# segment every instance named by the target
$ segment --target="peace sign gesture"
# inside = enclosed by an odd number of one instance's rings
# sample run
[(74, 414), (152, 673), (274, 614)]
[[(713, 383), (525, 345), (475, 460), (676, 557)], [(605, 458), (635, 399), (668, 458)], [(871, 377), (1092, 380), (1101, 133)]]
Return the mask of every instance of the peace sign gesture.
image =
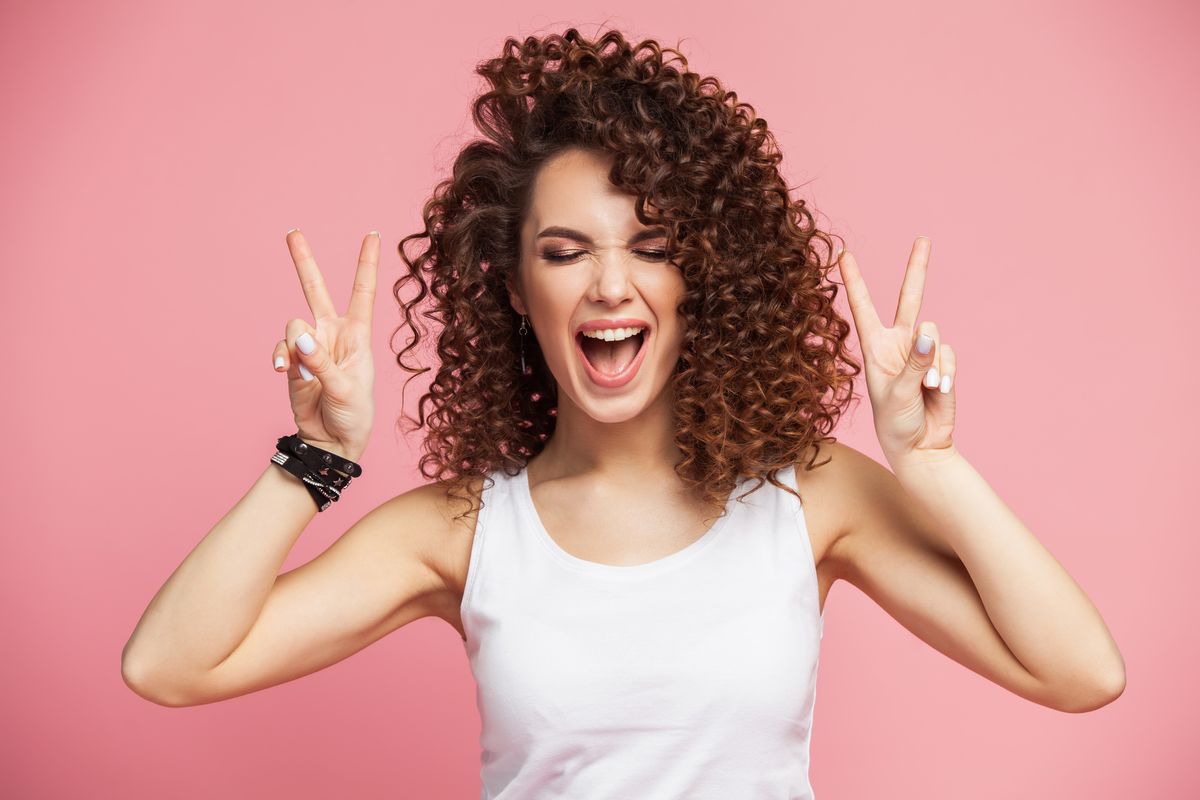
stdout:
[(315, 325), (298, 318), (287, 321), (284, 338), (277, 342), (272, 355), (276, 371), (287, 373), (289, 394), (298, 435), (303, 441), (357, 461), (366, 447), (373, 421), (373, 397), (374, 365), (371, 350), (372, 315), (381, 245), (378, 231), (367, 234), (361, 244), (351, 298), (346, 314), (339, 316), (305, 236), (295, 228), (285, 238)]
[(877, 435), (884, 453), (894, 467), (899, 460), (935, 458), (954, 452), (952, 437), (956, 402), (952, 383), (956, 368), (955, 356), (949, 345), (941, 343), (936, 324), (927, 320), (917, 324), (925, 283), (931, 243), (927, 237), (917, 237), (910, 254), (892, 327), (884, 328), (870, 299), (868, 290), (853, 256), (848, 251), (841, 254), (839, 265), (863, 353), (867, 383)]

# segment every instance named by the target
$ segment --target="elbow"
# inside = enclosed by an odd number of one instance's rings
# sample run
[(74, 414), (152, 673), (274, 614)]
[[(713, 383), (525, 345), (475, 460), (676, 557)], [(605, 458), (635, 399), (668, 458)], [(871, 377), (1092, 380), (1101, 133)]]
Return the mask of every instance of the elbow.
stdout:
[(183, 707), (194, 704), (181, 694), (165, 688), (161, 683), (154, 680), (151, 672), (142, 665), (127, 659), (122, 659), (121, 668), (121, 677), (126, 686), (134, 693), (144, 699), (161, 706), (168, 707)]
[(1085, 684), (1073, 686), (1063, 697), (1064, 701), (1056, 705), (1058, 710), (1068, 713), (1083, 713), (1096, 710), (1113, 702), (1123, 694), (1126, 684), (1124, 665), (1101, 678)]
[(1102, 705), (1106, 705), (1114, 701), (1122, 695), (1126, 686), (1126, 677), (1124, 665), (1122, 664), (1102, 686), (1102, 693), (1101, 695), (1104, 699)]

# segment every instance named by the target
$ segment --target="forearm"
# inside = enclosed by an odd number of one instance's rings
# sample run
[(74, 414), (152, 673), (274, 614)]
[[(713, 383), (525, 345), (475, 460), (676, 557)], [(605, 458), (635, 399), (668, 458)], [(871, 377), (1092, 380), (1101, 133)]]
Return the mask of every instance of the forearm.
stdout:
[(192, 550), (152, 599), (125, 647), (121, 665), (129, 680), (183, 679), (215, 666), (241, 643), (260, 614), (281, 567), (297, 538), (317, 512), (316, 505), (299, 479), (270, 462), (250, 489)]
[(900, 458), (891, 462), (899, 481), (940, 523), (936, 533), (952, 548), (967, 569), (991, 621), (1011, 651), (1030, 674), (1048, 686), (1076, 692), (1080, 686), (1119, 691), (1124, 681), (1124, 664), (1118, 648), (1097, 609), (1076, 582), (1026, 526), (1018, 518), (960, 452), (953, 449), (942, 458), (906, 461)]

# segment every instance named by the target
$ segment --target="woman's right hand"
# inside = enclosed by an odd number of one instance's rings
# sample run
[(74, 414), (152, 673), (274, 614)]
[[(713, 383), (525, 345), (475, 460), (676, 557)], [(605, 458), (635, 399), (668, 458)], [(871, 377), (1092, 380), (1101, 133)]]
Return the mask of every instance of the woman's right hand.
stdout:
[(374, 367), (371, 349), (372, 315), (381, 242), (377, 231), (369, 233), (362, 242), (350, 303), (345, 316), (338, 316), (321, 273), (304, 236), (298, 229), (287, 233), (286, 241), (315, 324), (311, 325), (298, 317), (287, 322), (284, 339), (278, 342), (271, 357), (277, 371), (286, 371), (291, 404), (299, 438), (316, 446), (357, 461), (366, 447), (373, 422), (374, 408), (373, 395)]

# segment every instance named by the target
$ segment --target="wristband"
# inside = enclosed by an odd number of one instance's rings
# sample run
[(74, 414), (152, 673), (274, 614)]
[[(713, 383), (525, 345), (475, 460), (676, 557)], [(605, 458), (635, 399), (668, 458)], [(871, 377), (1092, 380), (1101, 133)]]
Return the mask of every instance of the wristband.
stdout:
[(352, 478), (362, 476), (362, 467), (351, 460), (301, 440), (297, 434), (280, 437), (277, 441), (277, 452), (271, 457), (271, 461), (300, 479), (316, 504), (319, 512), (326, 510), (332, 503), (340, 499), (341, 493), (349, 484)]

